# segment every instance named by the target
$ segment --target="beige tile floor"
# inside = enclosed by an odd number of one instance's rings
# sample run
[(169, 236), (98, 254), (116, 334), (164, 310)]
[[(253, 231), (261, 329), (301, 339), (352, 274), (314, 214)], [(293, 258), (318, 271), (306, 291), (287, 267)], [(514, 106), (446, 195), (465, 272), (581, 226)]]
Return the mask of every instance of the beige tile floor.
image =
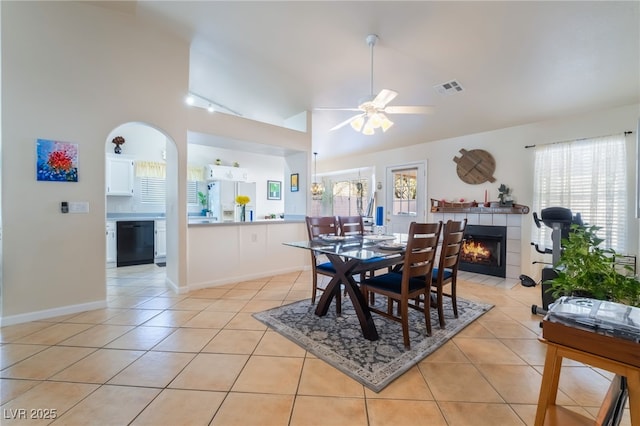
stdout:
[[(31, 424), (96, 425), (363, 425), (533, 425), (546, 347), (538, 341), (540, 317), (531, 314), (531, 304), (540, 304), (540, 288), (526, 288), (507, 280), (461, 272), (459, 296), (495, 304), (494, 308), (379, 393), (375, 393), (254, 320), (250, 313), (310, 297), (311, 273), (299, 272), (176, 295), (164, 285), (164, 269), (153, 265), (108, 269), (108, 308), (1, 328), (0, 391), (3, 425)], [(593, 419), (612, 377), (609, 373), (567, 360), (561, 376), (558, 403)], [(628, 408), (621, 424), (630, 425)]]

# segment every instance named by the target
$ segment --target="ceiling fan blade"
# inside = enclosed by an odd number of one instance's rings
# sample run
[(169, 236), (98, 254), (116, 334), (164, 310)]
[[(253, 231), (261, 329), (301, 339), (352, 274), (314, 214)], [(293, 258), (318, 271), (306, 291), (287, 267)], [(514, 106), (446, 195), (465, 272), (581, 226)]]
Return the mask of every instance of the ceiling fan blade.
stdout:
[(352, 107), (348, 108), (348, 107), (343, 108), (323, 107), (317, 107), (312, 109), (319, 111), (361, 111), (360, 109), (356, 107)]
[(374, 99), (371, 103), (377, 108), (383, 108), (396, 97), (398, 93), (392, 90), (387, 89), (383, 89)]
[(430, 114), (435, 112), (435, 107), (431, 106), (389, 106), (384, 108), (384, 112), (392, 114)]
[(359, 114), (355, 115), (331, 128), (330, 131), (336, 130), (349, 124), (357, 118), (366, 115), (363, 113), (361, 114)]

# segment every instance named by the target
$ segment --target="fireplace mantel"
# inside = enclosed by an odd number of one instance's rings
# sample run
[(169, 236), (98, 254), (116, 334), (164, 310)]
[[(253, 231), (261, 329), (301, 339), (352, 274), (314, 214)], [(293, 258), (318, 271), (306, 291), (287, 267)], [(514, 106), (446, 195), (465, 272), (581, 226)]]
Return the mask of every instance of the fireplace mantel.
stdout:
[(489, 207), (468, 205), (465, 203), (446, 203), (446, 205), (431, 206), (431, 213), (458, 213), (481, 214), (528, 214), (530, 210), (528, 206), (517, 204), (512, 205), (514, 206), (502, 206), (498, 203), (491, 203)]

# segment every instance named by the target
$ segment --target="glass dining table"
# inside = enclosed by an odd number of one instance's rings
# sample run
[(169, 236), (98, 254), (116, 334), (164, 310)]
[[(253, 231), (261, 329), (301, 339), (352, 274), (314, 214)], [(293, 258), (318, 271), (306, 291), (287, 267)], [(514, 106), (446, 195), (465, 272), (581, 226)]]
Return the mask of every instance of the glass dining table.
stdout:
[(406, 234), (383, 235), (373, 234), (369, 235), (339, 236), (329, 235), (306, 241), (282, 243), (288, 246), (315, 251), (326, 256), (336, 271), (319, 300), (314, 314), (325, 317), (334, 298), (339, 304), (342, 283), (354, 307), (365, 339), (372, 340), (378, 340), (378, 334), (367, 303), (354, 277), (362, 273), (373, 270), (397, 266), (403, 262), (407, 236)]

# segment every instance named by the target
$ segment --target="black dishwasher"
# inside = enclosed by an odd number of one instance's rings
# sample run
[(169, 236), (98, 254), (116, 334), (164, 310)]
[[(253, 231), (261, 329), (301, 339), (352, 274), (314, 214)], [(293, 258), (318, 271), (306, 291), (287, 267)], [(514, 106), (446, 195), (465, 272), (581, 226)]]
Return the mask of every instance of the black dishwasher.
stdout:
[(117, 267), (144, 264), (149, 264), (154, 262), (154, 221), (117, 221)]

